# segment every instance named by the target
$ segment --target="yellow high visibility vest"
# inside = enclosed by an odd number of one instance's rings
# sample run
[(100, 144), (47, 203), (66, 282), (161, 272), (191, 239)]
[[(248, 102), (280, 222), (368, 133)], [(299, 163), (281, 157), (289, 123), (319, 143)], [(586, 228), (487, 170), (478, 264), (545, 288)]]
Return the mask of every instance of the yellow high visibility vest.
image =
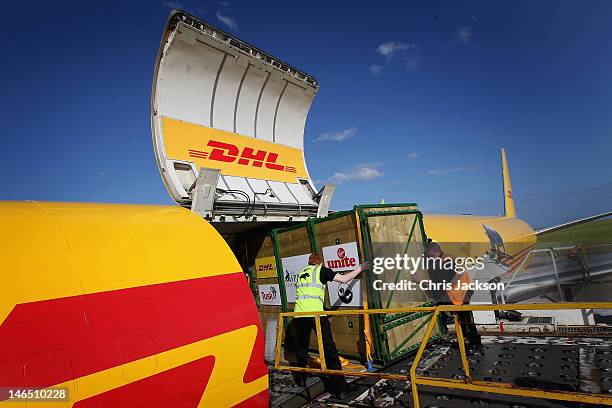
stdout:
[[(323, 284), (321, 284), (320, 277), (321, 265), (309, 265), (301, 271), (296, 282), (296, 301), (294, 307), (294, 312), (320, 311), (324, 311), (324, 304), (325, 288)], [(301, 316), (305, 318), (310, 316)]]

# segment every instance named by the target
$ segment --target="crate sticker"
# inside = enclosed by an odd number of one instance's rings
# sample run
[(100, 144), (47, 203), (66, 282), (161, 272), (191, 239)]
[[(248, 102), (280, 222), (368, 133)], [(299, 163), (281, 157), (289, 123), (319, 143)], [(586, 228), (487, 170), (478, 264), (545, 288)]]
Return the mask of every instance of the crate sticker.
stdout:
[(283, 272), (284, 279), (287, 298), (287, 303), (295, 303), (296, 297), (296, 284), (299, 273), (308, 266), (308, 261), (310, 254), (303, 254), (305, 255), (300, 255), (282, 258)]
[[(357, 242), (348, 242), (350, 243), (341, 244), (322, 248), (324, 263), (327, 267), (337, 272), (351, 271), (360, 265)], [(337, 307), (342, 306), (349, 307), (359, 307), (363, 305), (362, 300), (361, 279), (355, 279), (347, 284), (335, 282), (330, 282), (327, 284), (331, 306)]]
[(327, 267), (337, 272), (346, 271), (350, 271), (356, 268), (360, 263), (357, 246), (357, 242), (350, 242), (348, 243), (325, 247), (322, 248), (324, 263)]
[(331, 305), (335, 307), (358, 307), (363, 306), (361, 280), (359, 279), (354, 279), (348, 283), (329, 282), (327, 285)]
[(275, 259), (274, 255), (269, 257), (255, 259), (255, 269), (257, 278), (277, 278)]
[(278, 284), (271, 284), (269, 285), (258, 285), (259, 293), (259, 299), (261, 305), (281, 305), (281, 302), (279, 286)]

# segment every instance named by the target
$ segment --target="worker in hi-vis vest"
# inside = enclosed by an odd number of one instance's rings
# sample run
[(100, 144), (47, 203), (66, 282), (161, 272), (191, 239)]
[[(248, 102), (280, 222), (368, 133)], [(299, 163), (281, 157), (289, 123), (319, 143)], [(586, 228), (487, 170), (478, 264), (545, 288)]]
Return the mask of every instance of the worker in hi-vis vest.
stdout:
[[(355, 269), (344, 274), (338, 273), (329, 268), (322, 265), (323, 259), (321, 255), (315, 252), (309, 256), (308, 266), (301, 271), (296, 282), (296, 301), (294, 307), (294, 312), (315, 312), (324, 310), (325, 286), (330, 281), (345, 283), (349, 282), (353, 279), (363, 270), (367, 268), (367, 263), (359, 266)], [(291, 322), (296, 332), (296, 343), (295, 347), (297, 366), (306, 367), (308, 360), (308, 353), (311, 332), (315, 329), (314, 316), (305, 316), (296, 316)], [(340, 359), (332, 336), (332, 332), (329, 320), (325, 315), (320, 317), (321, 332), (326, 365), (329, 370), (342, 370)], [(344, 395), (347, 390), (347, 382), (343, 376), (333, 375), (322, 378), (326, 388), (335, 398), (344, 399)], [(304, 387), (306, 377), (302, 373), (295, 377), (297, 384)]]

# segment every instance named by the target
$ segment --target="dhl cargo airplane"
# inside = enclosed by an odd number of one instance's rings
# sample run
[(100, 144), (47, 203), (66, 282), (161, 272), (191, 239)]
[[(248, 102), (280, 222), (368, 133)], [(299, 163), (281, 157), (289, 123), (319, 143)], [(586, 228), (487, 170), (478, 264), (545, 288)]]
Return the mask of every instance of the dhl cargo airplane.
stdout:
[[(309, 177), (303, 157), (303, 130), (306, 116), (319, 86), (313, 77), (240, 40), (179, 10), (170, 14), (158, 54), (152, 96), (152, 127), (155, 152), (163, 179), (171, 195), (180, 206), (163, 206), (27, 202), (0, 202), (0, 257), (4, 269), (0, 279), (0, 406), (21, 406), (12, 397), (44, 390), (57, 391), (27, 405), (90, 407), (192, 406), (209, 407), (268, 407), (268, 374), (263, 358), (263, 337), (256, 306), (242, 269), (229, 245), (253, 229), (280, 225), (328, 214), (333, 185), (317, 191)], [(505, 217), (425, 215), (425, 232), (438, 242), (504, 243), (515, 263), (536, 244), (536, 232), (516, 216), (504, 154)], [(473, 253), (474, 247), (459, 247), (458, 252)]]
[(503, 216), (459, 215), (424, 214), (424, 223), (427, 236), (443, 245), (449, 246), (452, 254), (456, 256), (477, 256), (481, 255), (491, 248), (501, 251), (507, 256), (508, 272), (512, 272), (524, 261), (530, 250), (534, 249), (537, 243), (537, 237), (542, 234), (611, 216), (612, 212), (608, 212), (565, 223), (560, 225), (546, 228), (536, 231), (526, 222), (517, 217), (505, 150), (502, 147), (502, 175), (505, 211)]
[(58, 392), (35, 404), (45, 407), (226, 407), (231, 406), (268, 407), (268, 384), (267, 367), (263, 360), (263, 339), (257, 309), (241, 268), (226, 242), (210, 224), (191, 211), (180, 207), (66, 203), (0, 202), (0, 254), (3, 270), (0, 280), (0, 406), (22, 406), (10, 400), (21, 390), (49, 389)]
[[(327, 185), (318, 190), (310, 178), (304, 157), (304, 125), (312, 102), (318, 90), (318, 82), (314, 77), (217, 28), (181, 11), (176, 11), (171, 14), (163, 36), (157, 61), (151, 99), (151, 123), (156, 157), (162, 178), (174, 201), (201, 214), (232, 244), (242, 234), (265, 223), (278, 224), (305, 220), (326, 215), (335, 186)], [(470, 243), (453, 249), (456, 254), (482, 254), (490, 245), (492, 236), (502, 240), (495, 245), (502, 246), (514, 265), (535, 245), (537, 234), (527, 223), (517, 218), (505, 153), (502, 149), (505, 214), (501, 217), (425, 214), (424, 219), (427, 234), (439, 243)], [(603, 214), (579, 222), (607, 215)]]

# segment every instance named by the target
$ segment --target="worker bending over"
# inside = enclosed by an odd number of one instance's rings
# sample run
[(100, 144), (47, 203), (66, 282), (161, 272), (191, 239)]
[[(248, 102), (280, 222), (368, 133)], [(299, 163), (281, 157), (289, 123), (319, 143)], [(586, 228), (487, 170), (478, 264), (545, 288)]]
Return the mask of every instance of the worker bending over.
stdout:
[[(301, 271), (296, 282), (296, 300), (293, 312), (317, 312), (324, 311), (325, 286), (328, 282), (333, 281), (341, 283), (348, 283), (358, 275), (362, 270), (367, 268), (367, 263), (363, 264), (350, 272), (343, 274), (338, 273), (322, 265), (323, 259), (321, 255), (315, 252), (309, 256), (308, 266)], [(314, 316), (296, 316), (292, 321), (296, 334), (296, 351), (297, 366), (306, 367), (308, 359), (308, 352), (310, 341), (310, 334), (315, 328)], [(343, 370), (333, 338), (329, 319), (325, 316), (321, 316), (320, 321), (325, 360), (327, 368), (331, 370)], [(343, 376), (333, 375), (323, 377), (326, 390), (339, 399), (344, 399), (347, 388), (347, 382)], [(296, 377), (296, 381), (300, 386), (305, 386), (305, 376), (302, 372)]]
[[(451, 282), (451, 289), (447, 291), (431, 291), (430, 296), (439, 304), (451, 304), (456, 305), (469, 304), (473, 291), (461, 289), (457, 289), (457, 280), (465, 284), (469, 284), (470, 280), (467, 272), (459, 274), (455, 270), (454, 261), (452, 267), (448, 268), (442, 267), (442, 262), (437, 263), (431, 262), (428, 267), (429, 277), (432, 282)], [(459, 311), (454, 313), (456, 313), (465, 339), (470, 347), (481, 345), (481, 337), (478, 333), (476, 325), (471, 311)], [(444, 259), (444, 254), (439, 244), (430, 240), (426, 245), (424, 257), (433, 259), (438, 258)]]

